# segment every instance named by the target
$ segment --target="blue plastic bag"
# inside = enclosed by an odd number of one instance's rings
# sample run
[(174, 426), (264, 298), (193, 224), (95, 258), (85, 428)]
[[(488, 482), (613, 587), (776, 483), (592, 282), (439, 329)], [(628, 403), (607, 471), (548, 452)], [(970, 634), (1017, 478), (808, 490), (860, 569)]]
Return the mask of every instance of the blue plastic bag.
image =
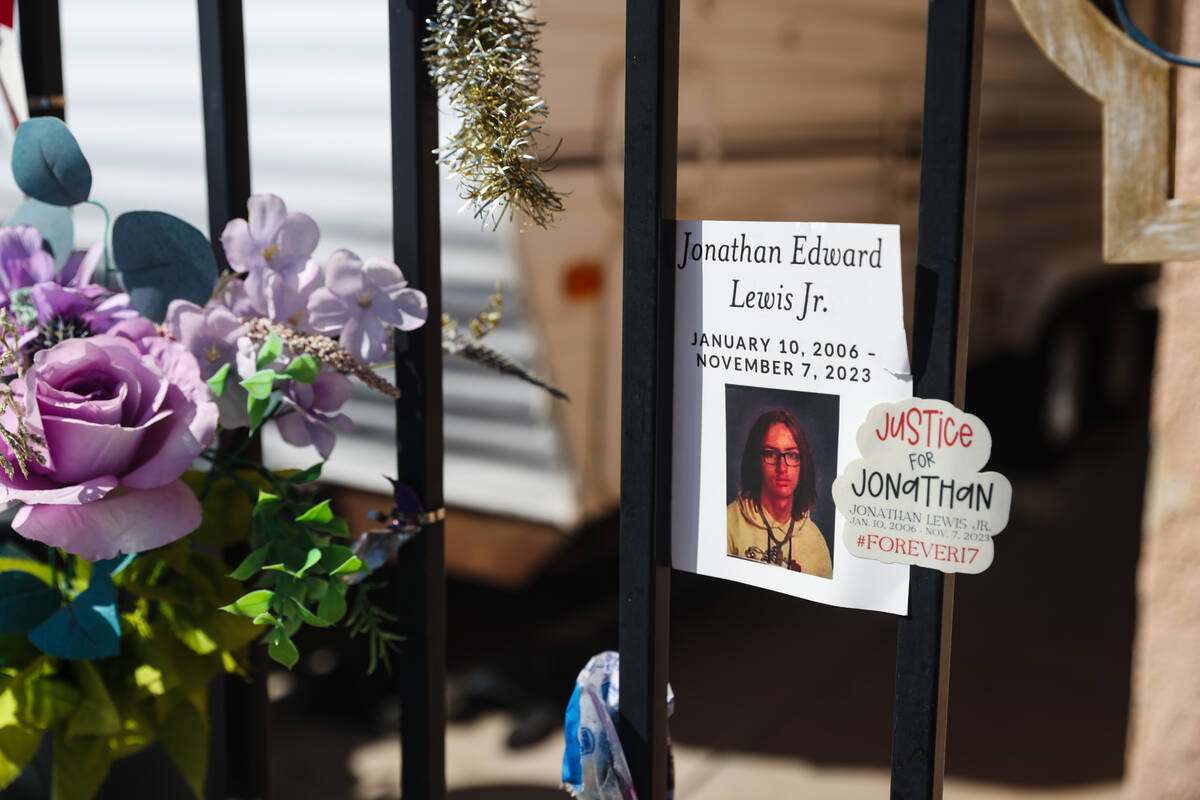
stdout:
[[(613, 651), (606, 651), (593, 657), (578, 675), (574, 691), (568, 703), (565, 719), (565, 746), (562, 771), (563, 788), (579, 800), (637, 800), (629, 770), (616, 730), (616, 719), (619, 706), (619, 654)], [(668, 685), (668, 714), (673, 712), (673, 695)], [(674, 794), (669, 786), (668, 797)]]

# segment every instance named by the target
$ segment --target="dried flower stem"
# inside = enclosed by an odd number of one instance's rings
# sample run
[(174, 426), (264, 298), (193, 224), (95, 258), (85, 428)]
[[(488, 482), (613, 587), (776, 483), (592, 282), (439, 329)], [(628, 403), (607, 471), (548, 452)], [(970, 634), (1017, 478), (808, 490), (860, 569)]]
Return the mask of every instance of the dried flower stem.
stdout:
[(343, 348), (333, 339), (323, 335), (306, 333), (291, 327), (262, 318), (248, 321), (248, 335), (254, 342), (263, 342), (273, 330), (293, 353), (305, 353), (341, 372), (355, 375), (369, 387), (394, 399), (401, 397), (399, 389), (356, 359), (351, 353)]
[[(27, 427), (23, 412), (10, 386), (0, 386), (0, 419), (10, 412), (15, 422), (15, 430), (0, 423), (0, 436), (12, 452), (16, 467), (24, 477), (28, 477), (27, 465), (32, 462), (45, 466), (46, 441), (42, 436)], [(24, 363), (18, 346), (19, 332), (7, 309), (0, 309), (0, 372), (14, 372), (18, 382), (24, 377)], [(0, 451), (0, 468), (10, 480), (15, 476), (14, 464)]]

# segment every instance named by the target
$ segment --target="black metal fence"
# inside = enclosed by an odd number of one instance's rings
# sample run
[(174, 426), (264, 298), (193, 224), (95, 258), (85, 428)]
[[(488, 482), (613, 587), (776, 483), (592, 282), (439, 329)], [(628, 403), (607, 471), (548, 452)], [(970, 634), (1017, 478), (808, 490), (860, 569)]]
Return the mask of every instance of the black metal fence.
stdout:
[[(670, 488), (674, 282), (673, 268), (678, 90), (679, 0), (627, 0), (625, 165), (620, 607), (622, 694), (619, 731), (640, 798), (664, 800), (668, 779), (666, 736), (670, 569)], [(973, 179), (983, 2), (929, 3), (913, 361), (916, 395), (962, 403), (967, 308), (959, 305), (970, 279)], [(397, 452), (400, 480), (415, 489), (426, 510), (443, 507), (440, 258), (438, 199), (436, 96), (424, 69), (420, 45), (434, 0), (389, 0), (394, 255), (410, 283), (428, 296), (430, 324), (412, 334), (397, 334)], [(445, 798), (445, 578), (443, 525), (432, 524), (401, 550), (396, 596), (408, 634), (399, 681), (402, 709), (402, 794), (406, 800)], [(941, 794), (954, 578), (914, 567), (910, 587), (910, 613), (899, 623), (893, 737), (892, 797), (931, 798)], [(244, 215), (250, 190), (242, 0), (198, 0), (210, 229), (216, 235), (230, 218)], [(267, 797), (265, 692), (261, 675), (255, 688), (228, 681), (213, 702), (214, 740), (208, 797)], [(57, 0), (19, 0), (22, 49), (31, 114), (65, 115)]]

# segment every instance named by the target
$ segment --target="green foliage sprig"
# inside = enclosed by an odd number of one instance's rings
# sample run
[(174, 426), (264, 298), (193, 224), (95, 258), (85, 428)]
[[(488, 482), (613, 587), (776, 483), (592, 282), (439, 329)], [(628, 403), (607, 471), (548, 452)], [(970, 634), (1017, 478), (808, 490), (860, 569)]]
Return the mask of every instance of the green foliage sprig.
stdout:
[(460, 128), (438, 152), (442, 160), (460, 179), (462, 195), (473, 206), (475, 216), (496, 225), (519, 210), (540, 227), (547, 227), (563, 208), (562, 197), (545, 183), (542, 174), (547, 168), (535, 152), (534, 141), (548, 112), (539, 92), (540, 82), (537, 37), (541, 24), (529, 16), (529, 0), (438, 0), (435, 17), (427, 21), (429, 33), (424, 49), (428, 70), (438, 90), (462, 119)]

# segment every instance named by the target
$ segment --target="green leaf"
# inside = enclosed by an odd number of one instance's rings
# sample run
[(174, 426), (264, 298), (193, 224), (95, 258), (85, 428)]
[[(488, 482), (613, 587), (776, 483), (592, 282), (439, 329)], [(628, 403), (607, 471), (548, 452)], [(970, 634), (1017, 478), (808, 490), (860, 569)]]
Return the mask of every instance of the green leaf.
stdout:
[(274, 592), (264, 589), (260, 589), (249, 592), (230, 604), (220, 608), (225, 611), (238, 616), (255, 617), (267, 611), (274, 596)]
[(281, 471), (278, 475), (286, 482), (293, 485), (299, 485), (313, 482), (320, 478), (324, 462), (318, 462), (318, 463), (304, 470), (286, 471)]
[(350, 533), (348, 527), (344, 519), (339, 517), (335, 517), (327, 523), (321, 523), (311, 522), (307, 523), (310, 528), (317, 531), (342, 538), (350, 538)]
[(329, 576), (361, 571), (364, 563), (354, 554), (350, 548), (342, 545), (330, 545), (322, 548), (321, 566)]
[[(0, 727), (0, 789), (7, 787), (18, 777), (35, 755), (44, 734), (43, 730), (16, 725)], [(4, 696), (0, 695), (0, 705)]]
[(247, 401), (247, 406), (251, 432), (257, 429), (261, 423), (269, 407), (269, 400), (265, 399), (259, 399), (252, 396), (248, 396)]
[(270, 612), (264, 612), (254, 617), (253, 622), (256, 625), (261, 625), (268, 624), (279, 628), (280, 623)]
[(12, 168), (15, 181), (24, 193), (40, 201), (57, 206), (70, 206), (86, 201), (90, 193), (92, 178), (91, 169), (75, 138), (62, 121), (54, 117), (36, 117), (26, 121), (18, 127), (12, 150)]
[(227, 378), (229, 374), (231, 366), (229, 363), (225, 363), (212, 377), (208, 378), (206, 382), (210, 388), (215, 397), (221, 397), (224, 392)]
[(51, 795), (54, 800), (87, 800), (96, 796), (111, 766), (111, 757), (108, 747), (108, 739), (104, 737), (69, 737), (62, 725), (54, 730), (54, 752)]
[(155, 322), (162, 322), (169, 304), (173, 299), (185, 299), (202, 306), (210, 298), (217, 276), (217, 264), (207, 237), (193, 226), (175, 216), (155, 211), (131, 211), (118, 216), (112, 227), (112, 248), (115, 264), (124, 287), (141, 315)]
[(70, 738), (81, 736), (109, 736), (117, 734), (121, 727), (120, 715), (99, 673), (90, 661), (80, 660), (73, 663), (77, 682), (81, 695), (78, 705), (68, 719), (67, 726), (67, 733)]
[(208, 763), (209, 739), (208, 716), (187, 700), (179, 700), (171, 709), (159, 725), (157, 733), (171, 759), (175, 764), (198, 800), (204, 797), (204, 786)]
[(316, 505), (308, 509), (302, 514), (294, 519), (297, 522), (307, 523), (328, 524), (333, 518), (333, 514), (330, 508), (330, 500), (327, 499)]
[(303, 567), (297, 571), (297, 577), (301, 577), (312, 567), (322, 560), (322, 553), (319, 548), (313, 547), (307, 553)]
[(268, 555), (270, 545), (268, 544), (256, 549), (246, 556), (245, 558), (229, 576), (235, 580), (244, 581), (250, 577), (261, 569)]
[(290, 362), (285, 369), (283, 374), (301, 383), (311, 383), (317, 378), (321, 369), (321, 363), (315, 358), (308, 354), (302, 354)]
[(293, 607), (297, 609), (304, 622), (315, 627), (327, 627), (333, 624), (333, 623), (320, 617), (312, 612), (303, 604), (289, 598)]
[(270, 395), (277, 375), (275, 371), (270, 369), (261, 369), (251, 376), (240, 381), (240, 385), (246, 388), (251, 398), (265, 401)]
[(62, 605), (62, 597), (59, 591), (28, 572), (20, 571), (0, 572), (0, 634), (13, 634), (26, 633), (38, 626)]
[(298, 661), (299, 657), (298, 651), (290, 637), (285, 631), (277, 629), (271, 636), (271, 642), (268, 648), (268, 653), (271, 658), (291, 670)]
[(282, 341), (277, 333), (273, 330), (271, 330), (259, 351), (256, 362), (256, 369), (264, 371), (266, 367), (277, 359), (282, 351)]
[(271, 493), (261, 489), (260, 488), (257, 500), (252, 513), (258, 514), (262, 510), (281, 504), (283, 500), (277, 495)]
[(48, 564), (23, 558), (13, 557), (0, 557), (0, 572), (6, 572), (12, 570), (17, 570), (30, 573), (38, 577), (45, 583), (49, 584), (53, 582), (52, 572)]
[(317, 615), (332, 624), (340, 621), (346, 612), (347, 606), (344, 594), (344, 584), (339, 586), (339, 583), (330, 583), (330, 589), (326, 591), (319, 604)]

